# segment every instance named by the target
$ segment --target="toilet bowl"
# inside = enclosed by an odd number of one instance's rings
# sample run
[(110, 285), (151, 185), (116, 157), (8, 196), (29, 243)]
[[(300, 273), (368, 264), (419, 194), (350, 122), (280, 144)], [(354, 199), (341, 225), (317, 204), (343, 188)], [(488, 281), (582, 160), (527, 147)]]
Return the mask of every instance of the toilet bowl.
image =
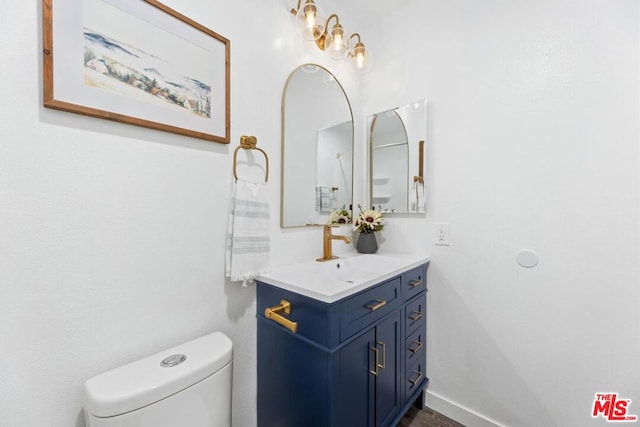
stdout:
[(201, 427), (227, 427), (231, 425), (232, 359), (232, 341), (222, 333), (216, 332), (102, 374), (85, 381), (84, 390), (84, 404), (87, 427), (173, 427), (178, 426)]

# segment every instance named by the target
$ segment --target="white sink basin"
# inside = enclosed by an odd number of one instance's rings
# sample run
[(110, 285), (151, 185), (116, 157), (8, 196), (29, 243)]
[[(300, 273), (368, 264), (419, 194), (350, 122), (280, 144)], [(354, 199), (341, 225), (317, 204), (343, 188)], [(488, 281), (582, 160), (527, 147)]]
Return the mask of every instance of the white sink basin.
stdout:
[(360, 291), (405, 271), (423, 264), (430, 259), (426, 256), (403, 254), (363, 254), (353, 253), (334, 260), (323, 262), (313, 261), (286, 266), (260, 276), (260, 281), (325, 302), (333, 302)]

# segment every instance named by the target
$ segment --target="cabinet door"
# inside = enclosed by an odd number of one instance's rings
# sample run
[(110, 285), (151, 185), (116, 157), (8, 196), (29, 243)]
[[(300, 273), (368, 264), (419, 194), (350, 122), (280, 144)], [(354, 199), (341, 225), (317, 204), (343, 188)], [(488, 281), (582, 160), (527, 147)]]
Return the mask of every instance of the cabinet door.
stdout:
[(401, 334), (401, 312), (397, 311), (376, 326), (376, 345), (378, 356), (378, 375), (376, 376), (375, 391), (375, 426), (377, 427), (389, 425), (390, 421), (394, 419), (401, 407), (401, 389), (400, 384), (401, 362), (400, 352)]
[(327, 375), (326, 367), (329, 362), (330, 355), (319, 347), (297, 337), (293, 334), (283, 331), (281, 327), (268, 319), (258, 319), (258, 346), (257, 375), (258, 379), (257, 406), (258, 427), (326, 427), (330, 425), (329, 418), (330, 380)]
[(375, 329), (373, 328), (340, 350), (338, 369), (338, 385), (335, 390), (336, 421), (334, 425), (342, 427), (369, 427), (373, 425), (373, 397), (375, 382), (374, 370), (376, 361), (374, 349), (375, 339)]

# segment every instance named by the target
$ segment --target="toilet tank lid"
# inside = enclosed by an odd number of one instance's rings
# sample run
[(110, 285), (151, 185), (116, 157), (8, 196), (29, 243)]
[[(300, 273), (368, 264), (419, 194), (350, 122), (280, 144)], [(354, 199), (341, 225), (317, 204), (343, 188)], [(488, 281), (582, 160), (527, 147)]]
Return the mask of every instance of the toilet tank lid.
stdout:
[[(144, 407), (185, 389), (215, 373), (232, 361), (232, 341), (221, 332), (215, 332), (126, 365), (101, 374), (86, 381), (84, 387), (84, 404), (87, 411), (97, 417), (112, 417)], [(162, 367), (161, 362), (166, 358), (175, 354), (183, 354), (187, 357), (183, 362), (171, 367)]]

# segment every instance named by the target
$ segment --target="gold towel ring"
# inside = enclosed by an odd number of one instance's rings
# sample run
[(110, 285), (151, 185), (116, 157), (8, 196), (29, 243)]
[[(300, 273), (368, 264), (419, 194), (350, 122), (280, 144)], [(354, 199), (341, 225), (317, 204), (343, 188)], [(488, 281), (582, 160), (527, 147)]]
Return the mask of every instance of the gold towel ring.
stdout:
[(269, 161), (267, 153), (262, 149), (257, 146), (257, 137), (253, 136), (242, 135), (240, 139), (240, 145), (234, 150), (233, 159), (233, 173), (236, 180), (238, 179), (237, 172), (237, 153), (239, 149), (246, 149), (257, 150), (263, 153), (266, 163), (265, 182), (268, 182), (269, 172)]

